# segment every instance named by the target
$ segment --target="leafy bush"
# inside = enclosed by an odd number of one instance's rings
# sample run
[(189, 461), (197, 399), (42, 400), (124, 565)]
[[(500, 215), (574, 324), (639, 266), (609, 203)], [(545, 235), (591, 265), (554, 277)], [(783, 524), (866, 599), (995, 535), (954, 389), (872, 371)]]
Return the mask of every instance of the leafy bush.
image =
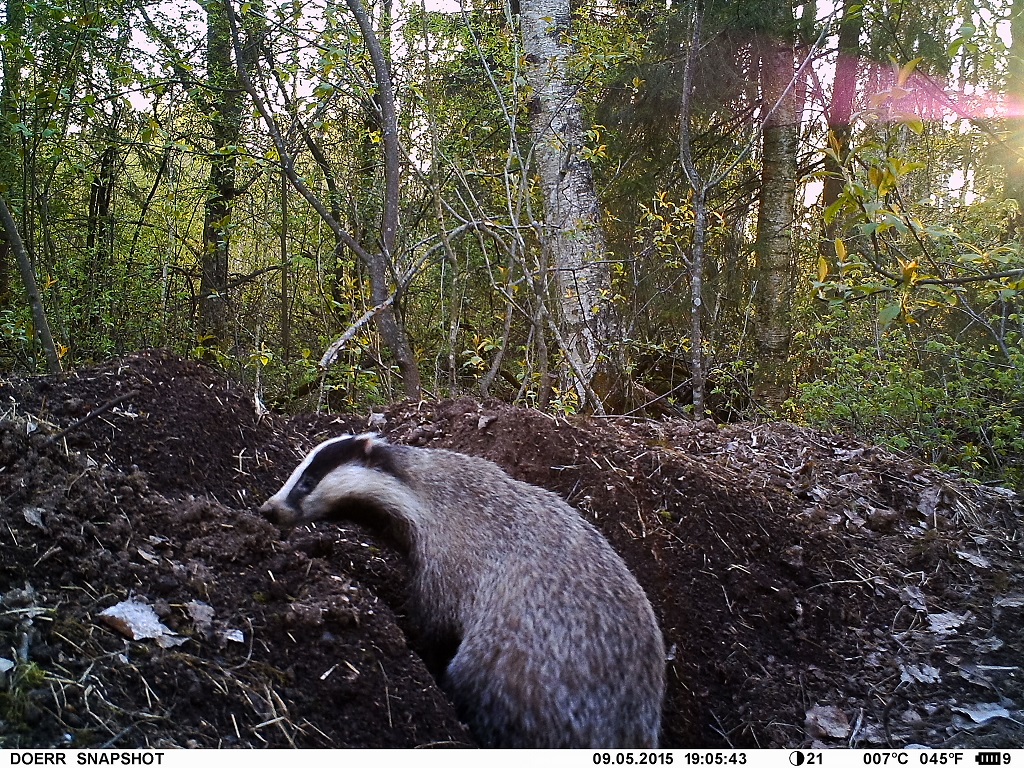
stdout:
[(850, 313), (842, 307), (808, 331), (803, 340), (815, 354), (819, 368), (814, 379), (800, 385), (797, 396), (788, 403), (797, 419), (824, 429), (847, 432), (914, 454), (940, 466), (959, 469), (983, 481), (997, 481), (1024, 489), (1024, 348), (1019, 337), (1010, 339), (1005, 354), (999, 346), (968, 343), (941, 332), (928, 334), (927, 339), (915, 340), (908, 327), (881, 331), (870, 341), (844, 331)]

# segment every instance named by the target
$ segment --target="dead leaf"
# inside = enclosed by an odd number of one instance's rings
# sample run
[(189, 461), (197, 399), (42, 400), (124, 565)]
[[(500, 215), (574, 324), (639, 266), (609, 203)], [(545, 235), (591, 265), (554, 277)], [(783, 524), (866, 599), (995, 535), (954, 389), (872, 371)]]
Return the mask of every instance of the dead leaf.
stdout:
[(1016, 609), (1024, 607), (1024, 595), (1006, 595), (996, 598), (993, 602), (993, 607), (996, 609)]
[(46, 528), (43, 518), (44, 509), (40, 507), (27, 507), (23, 509), (24, 519), (30, 524), (38, 528), (45, 530)]
[(127, 600), (106, 609), (99, 614), (100, 620), (124, 636), (131, 640), (154, 639), (163, 648), (184, 644), (188, 638), (179, 638), (177, 634), (162, 624), (152, 606), (133, 600)]
[(219, 634), (219, 636), (223, 642), (233, 642), (244, 643), (244, 635), (242, 631), (237, 629), (223, 629)]
[(928, 614), (929, 630), (938, 634), (952, 634), (971, 617), (971, 613), (957, 614), (950, 612)]
[(924, 612), (927, 610), (926, 598), (922, 590), (918, 587), (914, 586), (910, 586), (901, 590), (900, 595), (902, 602), (917, 611)]
[(257, 392), (253, 394), (255, 412), (258, 418), (263, 418), (271, 412), (266, 406)]
[(983, 556), (977, 554), (964, 551), (957, 551), (956, 554), (962, 559), (980, 568), (988, 568), (992, 565), (989, 560)]
[(991, 720), (1010, 717), (1010, 712), (1004, 707), (997, 703), (979, 703), (972, 705), (963, 707), (953, 706), (952, 709), (967, 715), (973, 721), (978, 724), (984, 724)]
[(212, 625), (215, 612), (211, 606), (201, 601), (192, 600), (186, 604), (186, 608), (196, 627), (201, 633), (208, 636), (212, 631)]
[(900, 664), (902, 682), (919, 682), (929, 684), (937, 683), (941, 681), (941, 676), (938, 669), (928, 664), (914, 665), (904, 665)]
[(1024, 606), (1024, 595), (1014, 594), (994, 598), (992, 606), (992, 614), (993, 628), (1009, 629), (1022, 620), (1021, 611)]
[(920, 494), (917, 506), (918, 511), (926, 518), (931, 518), (936, 514), (942, 495), (942, 488), (936, 485), (932, 485), (924, 489)]
[(137, 550), (140, 556), (149, 563), (154, 565), (158, 565), (160, 561), (159, 557), (153, 553), (150, 552), (139, 547)]
[(836, 706), (816, 706), (807, 711), (805, 718), (805, 724), (807, 731), (812, 737), (819, 738), (826, 737), (836, 739), (843, 739), (849, 736), (851, 729), (848, 719), (844, 712)]
[(971, 644), (981, 652), (984, 653), (991, 653), (996, 651), (1003, 647), (1004, 641), (998, 637), (994, 636), (989, 637), (978, 640), (971, 640)]
[(187, 641), (187, 638), (164, 634), (157, 636), (154, 640), (158, 646), (165, 649), (182, 645)]

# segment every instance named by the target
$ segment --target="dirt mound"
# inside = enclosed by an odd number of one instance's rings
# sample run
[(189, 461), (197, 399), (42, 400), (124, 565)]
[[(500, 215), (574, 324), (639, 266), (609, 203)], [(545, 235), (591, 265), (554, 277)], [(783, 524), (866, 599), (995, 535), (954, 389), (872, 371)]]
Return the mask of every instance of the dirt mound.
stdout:
[[(5, 746), (55, 745), (182, 746), (414, 746), (431, 743), (470, 744), (465, 730), (417, 656), (408, 647), (390, 609), (349, 574), (384, 568), (402, 578), (401, 562), (383, 560), (374, 542), (355, 531), (307, 532), (282, 543), (279, 532), (252, 512), (249, 499), (266, 497), (295, 463), (286, 423), (256, 418), (252, 402), (223, 378), (198, 365), (155, 352), (77, 375), (13, 382), (0, 388), (5, 419), (0, 423), (0, 510), (7, 538), (0, 553), (0, 650), (18, 663), (0, 696), (0, 742)], [(100, 612), (128, 600), (147, 603), (182, 645), (160, 646), (152, 640), (130, 640), (102, 623)], [(117, 400), (118, 404), (59, 438), (55, 430)]]
[(161, 351), (149, 351), (101, 366), (63, 376), (45, 377), (9, 383), (0, 390), (0, 403), (5, 403), (10, 415), (57, 430), (84, 421), (59, 439), (66, 450), (87, 452), (93, 459), (125, 472), (143, 467), (152, 488), (166, 494), (207, 494), (239, 506), (275, 490), (276, 476), (273, 467), (290, 462), (294, 456), (276, 421), (258, 416), (251, 394), (209, 368)]
[[(0, 657), (16, 662), (0, 691), (0, 745), (405, 746), (472, 743), (422, 663), (403, 605), (407, 572), (400, 556), (355, 526), (321, 525), (284, 539), (252, 511), (293, 468), (300, 454), (325, 436), (364, 429), (367, 417), (258, 417), (250, 395), (206, 367), (161, 353), (145, 353), (75, 375), (12, 381), (0, 386)], [(450, 448), (492, 459), (520, 479), (557, 491), (597, 524), (629, 564), (654, 603), (670, 650), (664, 746), (927, 745), (1011, 746), (1022, 742), (1024, 612), (1018, 499), (1009, 493), (973, 486), (872, 447), (783, 424), (743, 426), (603, 419), (559, 419), (501, 404), (468, 400), (398, 405), (372, 419), (393, 442)], [(149, 606), (168, 635), (129, 640), (101, 612), (124, 602)]]

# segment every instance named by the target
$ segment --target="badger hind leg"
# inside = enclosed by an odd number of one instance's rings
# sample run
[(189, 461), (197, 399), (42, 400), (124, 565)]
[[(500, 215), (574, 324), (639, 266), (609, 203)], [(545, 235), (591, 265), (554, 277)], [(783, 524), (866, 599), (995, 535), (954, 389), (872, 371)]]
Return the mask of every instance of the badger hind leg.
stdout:
[(442, 686), (451, 699), (459, 716), (469, 727), (480, 746), (494, 748), (524, 748), (552, 746), (543, 739), (543, 725), (530, 701), (524, 700), (525, 691), (521, 681), (510, 680), (506, 673), (507, 665), (502, 663), (502, 649), (496, 646), (478, 648), (471, 642), (464, 641), (447, 667)]
[(605, 700), (595, 700), (595, 693), (579, 675), (566, 670), (564, 660), (554, 659), (541, 641), (541, 652), (523, 644), (520, 636), (507, 636), (484, 643), (467, 636), (448, 667), (442, 684), (451, 698), (461, 719), (466, 723), (481, 746), (499, 748), (583, 748), (604, 746), (607, 741), (612, 747), (633, 741), (615, 732), (623, 725), (615, 721), (616, 707)]
[(489, 643), (467, 635), (448, 666), (442, 682), (457, 711), (481, 746), (501, 748), (655, 748), (658, 741), (661, 697), (652, 692), (661, 688), (658, 675), (626, 672), (633, 667), (620, 658), (610, 669), (587, 665), (577, 668), (542, 645), (543, 654), (524, 646), (519, 635), (495, 637), (492, 630)]

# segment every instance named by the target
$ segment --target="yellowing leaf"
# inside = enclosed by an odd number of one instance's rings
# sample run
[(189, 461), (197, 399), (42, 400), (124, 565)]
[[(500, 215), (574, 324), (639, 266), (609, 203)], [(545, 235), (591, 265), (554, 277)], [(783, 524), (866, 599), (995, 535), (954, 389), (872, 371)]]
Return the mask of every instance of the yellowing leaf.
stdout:
[(923, 59), (923, 57), (918, 57), (908, 62), (901, 67), (898, 74), (897, 82), (898, 86), (902, 87), (905, 86), (908, 80)]
[(841, 261), (845, 260), (847, 254), (847, 250), (844, 241), (840, 238), (836, 238), (834, 241), (834, 245), (835, 251), (837, 258)]
[(817, 264), (817, 273), (819, 282), (824, 282), (828, 275), (829, 268), (827, 260), (823, 257), (819, 256)]
[(902, 263), (902, 279), (904, 283), (911, 284), (916, 281), (919, 268), (919, 263), (915, 260), (913, 260), (908, 263)]
[(878, 191), (880, 196), (886, 196), (896, 185), (896, 177), (887, 169), (881, 172), (881, 179), (878, 185)]

